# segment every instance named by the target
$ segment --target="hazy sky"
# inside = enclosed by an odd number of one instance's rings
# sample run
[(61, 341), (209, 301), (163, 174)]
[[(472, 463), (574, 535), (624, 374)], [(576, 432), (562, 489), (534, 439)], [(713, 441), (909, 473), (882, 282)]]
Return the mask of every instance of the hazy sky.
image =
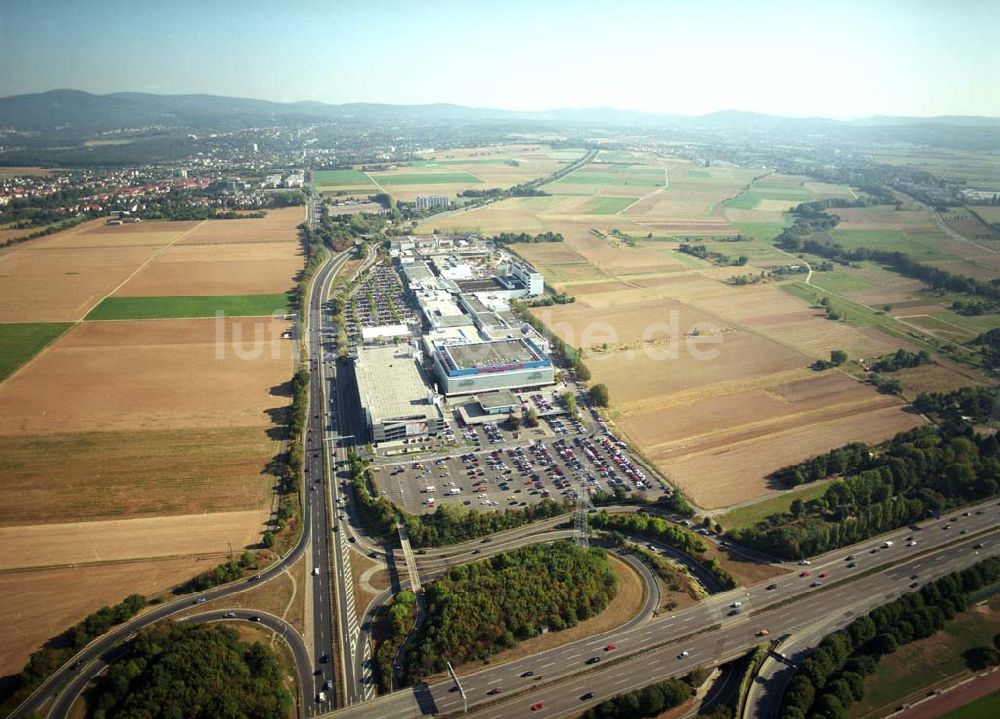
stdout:
[(799, 116), (855, 117), (876, 114), (917, 115), (956, 114), (1000, 115), (1000, 0), (700, 0), (503, 1), (258, 0), (141, 0), (123, 1), (0, 0), (0, 96), (70, 87), (95, 92), (205, 93), (290, 101), (419, 103), (442, 102), (511, 109), (603, 106), (695, 114), (730, 108)]

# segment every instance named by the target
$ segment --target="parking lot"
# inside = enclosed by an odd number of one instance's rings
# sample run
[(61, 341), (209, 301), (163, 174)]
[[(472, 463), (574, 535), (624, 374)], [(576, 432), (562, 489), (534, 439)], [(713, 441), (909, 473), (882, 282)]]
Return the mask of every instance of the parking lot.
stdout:
[(546, 498), (575, 500), (582, 479), (591, 495), (600, 490), (611, 494), (617, 486), (626, 491), (658, 495), (662, 490), (629, 458), (624, 442), (605, 431), (593, 432), (582, 422), (565, 417), (543, 417), (541, 421), (546, 427), (545, 438), (532, 438), (521, 432), (519, 439), (496, 423), (458, 429), (458, 437), (472, 444), (467, 450), (457, 449), (448, 456), (426, 457), (419, 460), (378, 463), (375, 475), (378, 487), (395, 503), (414, 513), (434, 512), (439, 505), (452, 504), (484, 511), (499, 511), (527, 506)]

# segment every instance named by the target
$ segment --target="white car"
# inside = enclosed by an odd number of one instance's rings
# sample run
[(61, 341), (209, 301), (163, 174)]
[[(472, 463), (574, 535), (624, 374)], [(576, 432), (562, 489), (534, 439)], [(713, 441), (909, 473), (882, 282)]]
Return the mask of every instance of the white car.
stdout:
[(319, 567), (314, 567), (312, 571), (312, 575), (315, 576), (319, 575), (320, 574), (320, 570)]

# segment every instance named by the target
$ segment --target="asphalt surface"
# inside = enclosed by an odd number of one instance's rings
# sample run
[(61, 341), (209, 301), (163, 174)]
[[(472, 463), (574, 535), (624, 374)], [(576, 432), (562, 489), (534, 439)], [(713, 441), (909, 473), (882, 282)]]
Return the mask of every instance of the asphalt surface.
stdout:
[(337, 705), (337, 691), (324, 691), (325, 701), (319, 701), (319, 693), (327, 680), (335, 680), (334, 592), (331, 583), (340, 573), (331, 573), (330, 559), (337, 547), (328, 530), (332, 514), (326, 498), (326, 489), (330, 484), (326, 461), (325, 430), (328, 424), (324, 395), (322, 357), (322, 328), (323, 300), (329, 283), (346, 261), (348, 255), (342, 254), (332, 259), (317, 272), (309, 304), (309, 322), (308, 337), (310, 352), (310, 407), (305, 444), (305, 476), (304, 507), (312, 530), (309, 551), (307, 591), (312, 603), (311, 648), (315, 665), (310, 681), (303, 685), (303, 691), (310, 701), (305, 704), (305, 716), (334, 709)]
[[(543, 717), (576, 713), (615, 694), (645, 685), (654, 679), (685, 673), (695, 666), (721, 663), (738, 656), (762, 640), (755, 633), (766, 627), (773, 637), (798, 632), (838, 615), (845, 624), (862, 612), (909, 590), (910, 574), (919, 573), (921, 583), (1000, 552), (996, 535), (998, 510), (994, 503), (981, 505), (983, 514), (956, 519), (960, 512), (922, 523), (920, 532), (906, 528), (812, 559), (810, 566), (795, 567), (797, 573), (710, 597), (696, 605), (669, 615), (663, 615), (633, 628), (621, 628), (573, 642), (524, 659), (497, 666), (488, 666), (460, 678), (471, 705), (491, 703), (490, 708), (475, 711), (475, 715), (489, 719), (529, 713), (531, 704), (544, 702)], [(409, 688), (378, 700), (378, 713), (367, 713), (364, 707), (338, 712), (335, 716), (404, 716), (416, 706), (442, 715), (462, 710), (462, 699), (448, 680), (426, 687)], [(847, 569), (846, 555), (856, 554), (860, 567)], [(850, 582), (851, 575), (887, 566), (882, 570)], [(887, 539), (895, 541), (894, 547), (871, 554)], [(589, 668), (584, 662), (592, 656), (602, 656), (602, 662)], [(732, 602), (741, 601), (740, 615), (730, 616)], [(612, 654), (601, 651), (611, 641), (618, 646)], [(578, 697), (591, 690), (595, 699), (583, 702)], [(499, 700), (485, 692), (500, 686)], [(916, 537), (917, 546), (905, 546), (908, 536)], [(958, 541), (959, 549), (941, 549), (944, 545)], [(615, 657), (636, 656), (609, 666)], [(970, 548), (980, 541), (986, 545), (981, 551)], [(691, 654), (679, 660), (675, 656), (686, 649)], [(762, 611), (778, 603), (781, 610)], [(516, 700), (502, 698), (518, 692)], [(553, 686), (530, 687), (553, 682)], [(535, 676), (520, 676), (531, 670)], [(649, 649), (667, 643), (663, 649)], [(906, 562), (901, 568), (890, 565)], [(818, 580), (823, 586), (810, 586)]]

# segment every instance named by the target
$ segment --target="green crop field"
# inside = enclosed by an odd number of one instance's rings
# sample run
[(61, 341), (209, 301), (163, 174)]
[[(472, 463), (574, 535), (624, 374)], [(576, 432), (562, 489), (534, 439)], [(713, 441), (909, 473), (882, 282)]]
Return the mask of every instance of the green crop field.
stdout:
[(786, 190), (770, 189), (759, 189), (755, 188), (747, 191), (736, 197), (725, 201), (723, 206), (735, 209), (754, 209), (761, 200), (784, 200), (800, 202), (806, 202), (812, 199), (812, 195), (808, 192), (791, 189)]
[(288, 296), (284, 293), (262, 295), (204, 296), (124, 297), (110, 297), (105, 299), (86, 316), (86, 321), (212, 317), (221, 312), (227, 316), (266, 316), (278, 311), (284, 313), (288, 311)]
[(781, 283), (781, 288), (789, 293), (807, 301), (812, 305), (819, 305), (823, 298), (829, 297), (834, 308), (846, 322), (862, 326), (885, 326), (895, 321), (886, 315), (880, 315), (864, 305), (839, 297), (831, 297), (821, 289), (803, 282)]
[(588, 213), (601, 215), (614, 214), (619, 212), (635, 202), (639, 198), (631, 197), (597, 197)]
[(873, 283), (848, 270), (832, 270), (834, 271), (814, 272), (810, 283), (834, 293), (841, 294), (848, 292), (870, 290), (874, 288)]
[(751, 237), (757, 240), (770, 241), (777, 237), (791, 222), (781, 223), (731, 223), (740, 233)]
[(0, 325), (0, 382), (5, 378), (72, 326), (72, 323), (6, 323)]
[(350, 169), (344, 170), (322, 170), (313, 172), (313, 183), (318, 186), (324, 187), (331, 186), (341, 186), (374, 185), (366, 173), (358, 170)]
[(693, 269), (698, 269), (711, 266), (709, 262), (700, 259), (691, 255), (675, 250), (669, 250), (671, 257), (677, 259), (686, 266)]
[(953, 259), (942, 248), (949, 239), (944, 235), (933, 232), (910, 234), (900, 230), (848, 230), (834, 229), (831, 234), (834, 241), (849, 249), (860, 247), (907, 253), (915, 260), (920, 261)]
[(1000, 715), (1000, 691), (982, 697), (945, 715), (942, 719), (994, 719)]
[(468, 172), (451, 172), (449, 173), (422, 173), (400, 174), (383, 174), (373, 175), (374, 179), (381, 185), (412, 185), (435, 184), (479, 184), (484, 181)]

